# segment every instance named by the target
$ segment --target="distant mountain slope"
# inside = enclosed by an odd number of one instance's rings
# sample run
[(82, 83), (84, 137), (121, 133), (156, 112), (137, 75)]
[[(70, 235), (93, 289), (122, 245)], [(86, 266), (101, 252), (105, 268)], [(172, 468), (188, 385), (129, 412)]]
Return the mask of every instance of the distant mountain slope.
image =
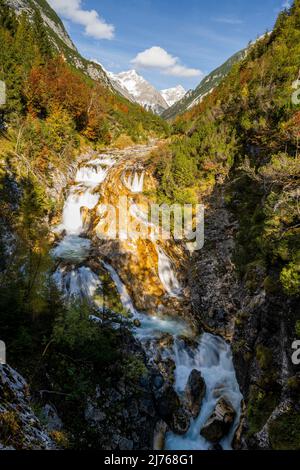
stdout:
[(32, 18), (37, 8), (40, 12), (43, 20), (54, 48), (64, 56), (68, 63), (79, 69), (91, 78), (98, 81), (110, 88), (113, 89), (112, 85), (103, 68), (98, 64), (86, 59), (81, 56), (66, 30), (62, 21), (46, 0), (4, 0), (5, 3), (13, 9), (19, 15), (24, 11)]
[(163, 90), (161, 90), (161, 94), (167, 103), (170, 107), (174, 105), (176, 103), (183, 98), (186, 93), (186, 90), (180, 85), (176, 86), (176, 87)]
[(109, 76), (112, 82), (118, 85), (122, 89), (127, 91), (134, 100), (136, 102), (143, 106), (144, 108), (153, 112), (157, 114), (160, 114), (170, 106), (168, 104), (159, 91), (139, 74), (134, 70), (130, 70), (117, 74), (109, 73)]
[(218, 86), (221, 82), (229, 73), (233, 65), (241, 60), (246, 56), (247, 52), (247, 48), (238, 52), (231, 57), (222, 65), (213, 71), (202, 80), (195, 90), (191, 90), (185, 94), (185, 96), (168, 109), (161, 116), (166, 119), (173, 119), (178, 115), (183, 113), (192, 107), (201, 102), (204, 97), (208, 94), (212, 92), (214, 88)]

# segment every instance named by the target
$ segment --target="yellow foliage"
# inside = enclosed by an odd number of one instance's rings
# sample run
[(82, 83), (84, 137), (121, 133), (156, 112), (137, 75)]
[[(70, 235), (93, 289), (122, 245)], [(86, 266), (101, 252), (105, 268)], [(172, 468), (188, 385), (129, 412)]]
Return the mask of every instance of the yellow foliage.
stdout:
[(135, 144), (134, 143), (130, 136), (123, 134), (116, 139), (116, 140), (114, 144), (115, 147), (121, 150), (131, 146)]

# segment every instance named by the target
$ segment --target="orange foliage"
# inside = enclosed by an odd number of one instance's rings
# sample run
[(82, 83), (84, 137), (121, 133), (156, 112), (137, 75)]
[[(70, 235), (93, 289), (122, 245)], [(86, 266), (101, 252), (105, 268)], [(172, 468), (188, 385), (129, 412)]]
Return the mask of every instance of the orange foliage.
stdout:
[(111, 96), (100, 84), (89, 84), (76, 72), (68, 66), (62, 58), (56, 58), (41, 66), (37, 66), (32, 69), (26, 85), (25, 93), (27, 101), (28, 111), (35, 116), (46, 117), (54, 112), (58, 108), (64, 109), (70, 116), (74, 120), (77, 130), (81, 131), (89, 140), (97, 140), (99, 137), (105, 141), (110, 140), (104, 125), (106, 115), (110, 110), (114, 99)]

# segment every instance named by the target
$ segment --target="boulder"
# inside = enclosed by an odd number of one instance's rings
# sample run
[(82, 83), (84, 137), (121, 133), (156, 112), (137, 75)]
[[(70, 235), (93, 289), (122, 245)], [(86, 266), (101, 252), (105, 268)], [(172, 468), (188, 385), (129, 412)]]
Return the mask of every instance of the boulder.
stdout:
[(217, 403), (214, 411), (205, 424), (200, 433), (205, 439), (213, 443), (217, 443), (224, 437), (229, 433), (230, 429), (233, 424), (236, 414), (231, 403), (224, 399), (226, 398), (221, 398)]
[(31, 398), (29, 392), (29, 388), (24, 378), (8, 365), (0, 365), (0, 448), (7, 450), (11, 449), (24, 450), (55, 450), (57, 446), (35, 414), (31, 406)]
[(42, 413), (47, 423), (46, 427), (47, 427), (48, 431), (61, 431), (63, 427), (63, 423), (58, 415), (56, 410), (54, 406), (49, 404), (46, 404), (43, 408)]
[(134, 446), (134, 442), (130, 439), (128, 439), (124, 437), (120, 437), (119, 442), (119, 450), (124, 451), (132, 451)]
[(175, 434), (182, 435), (186, 434), (189, 428), (190, 424), (190, 414), (183, 409), (181, 408), (174, 414), (173, 419), (173, 421), (170, 426), (172, 430)]
[(160, 420), (161, 421), (158, 421), (155, 427), (153, 441), (153, 450), (157, 451), (164, 450), (165, 444), (165, 437), (168, 427), (166, 423), (164, 421)]
[(155, 398), (157, 411), (160, 417), (169, 424), (172, 424), (174, 416), (180, 408), (180, 401), (178, 396), (171, 384), (166, 383), (165, 385), (158, 390), (154, 391)]
[(197, 418), (200, 412), (202, 402), (206, 392), (206, 387), (205, 382), (201, 374), (198, 370), (194, 369), (191, 373), (188, 380), (185, 391), (186, 403), (187, 408), (192, 414), (193, 418)]

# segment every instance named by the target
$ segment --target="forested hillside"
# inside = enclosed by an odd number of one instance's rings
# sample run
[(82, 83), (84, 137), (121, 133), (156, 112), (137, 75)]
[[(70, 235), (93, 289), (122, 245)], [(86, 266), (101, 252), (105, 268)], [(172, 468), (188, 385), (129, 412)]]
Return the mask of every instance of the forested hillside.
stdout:
[(267, 35), (252, 46), (246, 58), (236, 65), (218, 87), (198, 105), (174, 120), (172, 143), (161, 147), (151, 158), (156, 161), (156, 175), (159, 182), (158, 200), (172, 202), (201, 201), (206, 205), (205, 244), (203, 251), (194, 256), (191, 283), (194, 311), (197, 318), (201, 318), (205, 328), (231, 338), (238, 378), (246, 402), (241, 427), (247, 448), (300, 449), (299, 406), (300, 374), (292, 358), (292, 344), (300, 335), (300, 225), (299, 221), (300, 135), (299, 79), (300, 35), (300, 1), (296, 0), (291, 8), (281, 13), (271, 34)]
[[(71, 48), (65, 45), (58, 49), (41, 17), (41, 11), (36, 8), (33, 16), (23, 11), (16, 16), (13, 2), (0, 1), (0, 80), (6, 84), (6, 102), (0, 109), (0, 322), (1, 340), (6, 342), (10, 366), (17, 367), (33, 388), (64, 388), (63, 394), (71, 399), (65, 407), (69, 429), (75, 432), (67, 438), (74, 442), (82, 431), (82, 408), (74, 418), (72, 410), (82, 407), (95, 378), (119, 359), (115, 376), (122, 376), (123, 370), (130, 368), (131, 359), (138, 365), (143, 363), (136, 357), (132, 358), (132, 351), (136, 346), (129, 336), (107, 329), (102, 331), (87, 320), (91, 307), (79, 305), (69, 310), (51, 278), (55, 264), (50, 255), (50, 250), (54, 240), (49, 228), (60, 215), (64, 198), (64, 190), (75, 175), (78, 163), (91, 154), (111, 145), (121, 149), (130, 145), (146, 143), (149, 138), (165, 137), (168, 127), (161, 119), (113, 92), (101, 81), (90, 78), (85, 71), (74, 67), (64, 53)], [(26, 442), (31, 428), (24, 425), (22, 413), (13, 412), (12, 398), (0, 395), (4, 404), (0, 414), (0, 444), (17, 448), (34, 448), (35, 444)], [(48, 343), (58, 344), (52, 359), (43, 362), (42, 358)], [(70, 445), (59, 432), (55, 437), (60, 448)], [(84, 447), (93, 439), (91, 435), (78, 444)], [(117, 296), (107, 279), (109, 296)], [(69, 322), (68, 318), (76, 329), (67, 333)], [(48, 383), (49, 372), (57, 386)], [(46, 2), (37, 2), (44, 8), (50, 8)], [(1, 378), (8, 374), (12, 372), (1, 370)], [(30, 9), (35, 8), (35, 2), (30, 2)], [(20, 408), (24, 404), (21, 397)], [(92, 371), (95, 365), (97, 372)]]
[[(229, 61), (224, 75), (213, 91), (169, 126), (165, 121), (115, 93), (106, 81), (87, 72), (88, 61), (81, 68), (76, 61), (77, 53), (59, 18), (44, 0), (29, 0), (29, 14), (22, 0), (0, 0), (0, 81), (6, 84), (6, 102), (0, 108), (0, 339), (6, 343), (9, 366), (0, 364), (0, 447), (19, 449), (53, 448), (126, 450), (191, 448), (200, 449), (300, 449), (300, 368), (292, 361), (293, 341), (300, 338), (300, 224), (299, 220), (300, 134), (300, 0), (280, 14), (272, 32), (251, 45), (241, 61)], [(143, 209), (150, 203), (203, 203), (205, 207), (205, 247), (191, 254), (185, 241), (137, 238), (123, 240), (107, 237), (103, 204), (117, 205), (120, 195), (133, 201), (129, 219), (148, 230), (151, 225)], [(219, 414), (229, 420), (224, 426)]]
[(164, 148), (157, 172), (161, 183), (159, 197), (171, 201), (195, 200), (213, 190), (215, 184), (231, 181), (227, 196), (228, 203), (239, 214), (241, 225), (239, 263), (242, 270), (250, 263), (256, 260), (278, 268), (281, 285), (289, 296), (299, 294), (300, 285), (299, 258), (299, 156), (300, 118), (299, 105), (292, 103), (293, 84), (299, 77), (300, 2), (296, 1), (292, 10), (281, 13), (271, 35), (267, 35), (252, 46), (247, 57), (233, 67), (229, 75), (203, 102), (175, 120), (173, 127), (174, 136), (172, 145)]

